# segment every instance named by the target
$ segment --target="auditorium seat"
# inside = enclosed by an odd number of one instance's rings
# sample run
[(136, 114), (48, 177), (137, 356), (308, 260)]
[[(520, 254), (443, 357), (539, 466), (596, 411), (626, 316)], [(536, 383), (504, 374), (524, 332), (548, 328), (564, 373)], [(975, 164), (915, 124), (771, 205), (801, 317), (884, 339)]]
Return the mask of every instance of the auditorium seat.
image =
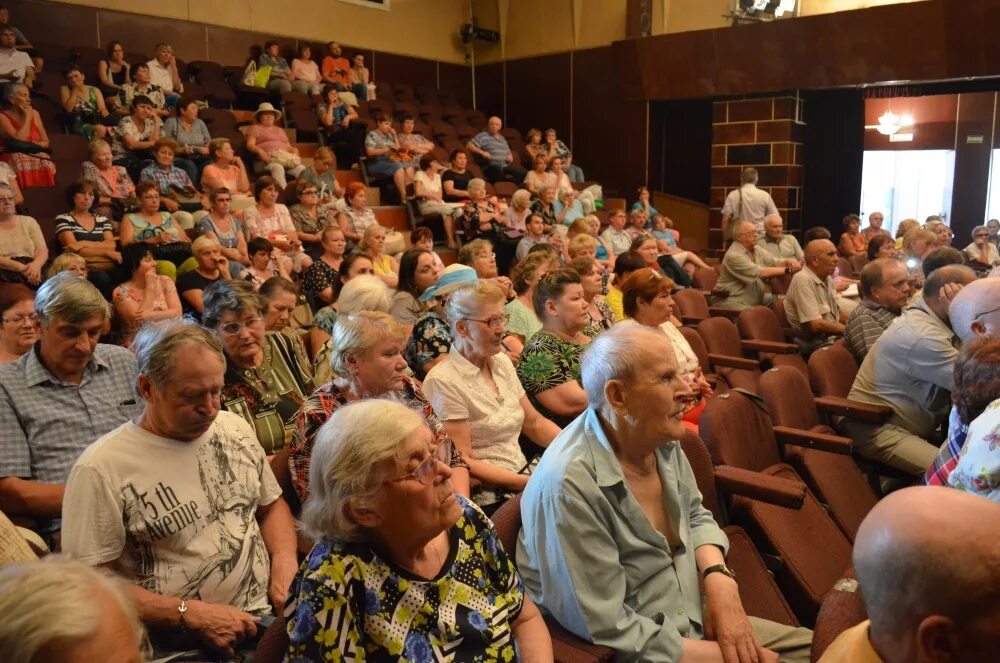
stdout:
[(785, 337), (777, 318), (771, 308), (764, 306), (753, 306), (741, 311), (737, 320), (738, 329), (744, 341), (744, 347), (758, 352), (762, 364), (767, 368), (774, 366), (789, 366), (801, 372), (806, 381), (809, 376), (807, 364), (801, 355), (799, 345), (785, 341)]
[(723, 377), (732, 388), (742, 388), (756, 394), (761, 373), (759, 361), (745, 357), (736, 327), (730, 320), (720, 317), (711, 317), (698, 322), (696, 329), (698, 334), (703, 340), (708, 353), (708, 357), (716, 373)]
[(858, 370), (858, 366), (854, 357), (846, 347), (842, 339), (833, 344), (822, 347), (813, 352), (810, 357), (808, 363), (810, 382), (813, 392), (821, 396), (835, 396), (846, 398), (848, 395)]
[(704, 376), (712, 386), (716, 395), (729, 391), (731, 386), (724, 376), (719, 374), (718, 370), (727, 368), (721, 364), (717, 368), (709, 358), (708, 352), (703, 340), (696, 330), (691, 327), (681, 327), (680, 331), (697, 357)]
[(408, 114), (416, 120), (419, 117), (417, 104), (411, 101), (395, 101), (394, 116), (396, 120), (401, 122), (404, 114)]
[(523, 141), (521, 133), (517, 128), (506, 126), (501, 129), (501, 133), (509, 142), (514, 143), (514, 142), (523, 144)]
[(731, 319), (738, 318), (739, 310), (716, 307), (710, 307), (704, 291), (694, 288), (687, 288), (674, 293), (673, 298), (682, 312), (681, 321), (687, 324), (696, 324), (702, 320), (715, 316)]
[(868, 618), (860, 589), (854, 576), (853, 567), (849, 567), (824, 599), (818, 615), (814, 629), (811, 652), (811, 661), (815, 662), (819, 660), (830, 645), (844, 631), (859, 624)]
[(714, 291), (720, 277), (719, 273), (714, 269), (710, 267), (697, 267), (692, 277), (692, 281), (695, 287), (704, 291)]
[(497, 196), (506, 200), (509, 201), (514, 193), (519, 189), (519, 186), (512, 182), (504, 181), (499, 181), (493, 184)]
[(236, 120), (232, 113), (225, 109), (210, 108), (199, 111), (199, 117), (205, 122), (210, 134), (215, 138), (220, 131), (237, 130), (237, 125)]

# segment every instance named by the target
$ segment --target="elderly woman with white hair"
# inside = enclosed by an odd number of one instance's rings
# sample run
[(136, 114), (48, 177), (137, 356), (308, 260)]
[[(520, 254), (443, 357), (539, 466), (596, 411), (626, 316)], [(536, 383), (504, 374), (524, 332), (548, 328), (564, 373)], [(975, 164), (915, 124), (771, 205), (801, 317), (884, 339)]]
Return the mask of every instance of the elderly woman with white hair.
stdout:
[(571, 226), (574, 221), (584, 217), (585, 213), (581, 202), (577, 193), (573, 188), (567, 189), (559, 189), (556, 200), (552, 203), (557, 219), (561, 219), (561, 223), (567, 227)]
[[(289, 465), (292, 483), (300, 500), (304, 502), (309, 495), (309, 469), (318, 432), (333, 413), (350, 403), (371, 398), (384, 398), (405, 404), (423, 417), (425, 425), (433, 432), (436, 444), (451, 444), (443, 427), (424, 395), (418, 382), (404, 372), (406, 365), (402, 353), (406, 341), (405, 328), (385, 312), (361, 311), (338, 316), (334, 327), (329, 358), (330, 380), (316, 389), (302, 405), (295, 418), (295, 427), (289, 451)], [(448, 462), (456, 473), (454, 480), (456, 491), (469, 497), (469, 483), (468, 466), (457, 451)]]
[(559, 623), (573, 633), (615, 650), (620, 661), (757, 660), (809, 661), (811, 631), (746, 617), (733, 571), (724, 563), (729, 541), (702, 501), (695, 476), (678, 440), (685, 434), (682, 416), (691, 391), (681, 377), (670, 341), (664, 333), (638, 325), (611, 328), (593, 340), (581, 363), (581, 378), (589, 407), (565, 429), (542, 456), (521, 499), (522, 526), (516, 558), (529, 592)]
[[(392, 302), (392, 291), (370, 270), (352, 277), (344, 282), (334, 311), (329, 307), (324, 308), (323, 324), (329, 327), (331, 336), (337, 318), (341, 315), (348, 315), (364, 311), (389, 313)], [(331, 337), (326, 337), (316, 353), (313, 365), (314, 375), (316, 383), (322, 383), (331, 378), (329, 358), (332, 350)]]
[(429, 307), (414, 325), (404, 352), (404, 356), (410, 368), (419, 380), (423, 380), (431, 368), (442, 361), (449, 353), (452, 343), (450, 328), (445, 318), (445, 304), (449, 295), (460, 287), (477, 282), (478, 277), (474, 268), (455, 263), (445, 268), (436, 283), (427, 288), (418, 299)]
[(973, 242), (963, 249), (971, 263), (975, 262), (981, 267), (993, 267), (1000, 263), (1000, 253), (995, 245), (989, 241), (989, 231), (986, 226), (980, 225), (974, 228), (972, 232)]
[(529, 401), (518, 379), (512, 362), (504, 352), (502, 342), (507, 318), (502, 288), (489, 281), (480, 280), (450, 293), (445, 309), (453, 340), (448, 356), (429, 371), (423, 386), (437, 415), (444, 423), (445, 429), (469, 463), (471, 475), (482, 483), (479, 491), (472, 497), (489, 510), (497, 508), (509, 493), (521, 491), (528, 482), (528, 463), (518, 443), (522, 433), (539, 446), (546, 447), (559, 431), (558, 426), (542, 416)]
[(144, 628), (124, 584), (109, 574), (79, 562), (55, 556), (39, 561), (28, 561), (3, 567), (0, 571), (0, 608), (5, 616), (0, 623), (0, 649), (9, 663), (29, 663), (33, 661), (57, 661), (113, 660), (123, 663), (136, 663), (147, 660), (149, 645)]
[(177, 292), (181, 299), (185, 313), (192, 315), (199, 320), (204, 308), (203, 294), (205, 289), (215, 282), (230, 278), (229, 262), (221, 251), (222, 247), (218, 240), (212, 235), (201, 235), (192, 244), (192, 252), (197, 264), (196, 268), (183, 274), (178, 278), (176, 286)]
[(531, 193), (526, 189), (518, 189), (511, 196), (508, 207), (504, 210), (503, 215), (506, 224), (510, 230), (517, 231), (522, 235), (526, 232), (528, 218), (531, 213)]
[(318, 432), (309, 474), (310, 495), (301, 516), (306, 533), (317, 539), (290, 587), (288, 609), (289, 660), (388, 660), (431, 661), (442, 650), (451, 659), (500, 663), (514, 660), (552, 662), (552, 644), (540, 612), (524, 593), (517, 570), (484, 512), (455, 492), (452, 481), (450, 444), (439, 442), (419, 412), (391, 400), (369, 399), (341, 407)]
[(37, 221), (31, 217), (16, 214), (14, 190), (8, 185), (0, 183), (0, 282), (19, 283), (37, 288), (42, 278), (42, 270), (49, 256), (47, 244)]
[(225, 384), (221, 394), (222, 409), (239, 414), (254, 427), (259, 441), (267, 454), (272, 455), (284, 447), (291, 437), (294, 418), (303, 401), (313, 390), (312, 369), (303, 363), (289, 338), (279, 332), (265, 332), (265, 303), (248, 282), (220, 280), (208, 286), (203, 293), (204, 308), (202, 316), (203, 325), (217, 334), (222, 344), (226, 360)]

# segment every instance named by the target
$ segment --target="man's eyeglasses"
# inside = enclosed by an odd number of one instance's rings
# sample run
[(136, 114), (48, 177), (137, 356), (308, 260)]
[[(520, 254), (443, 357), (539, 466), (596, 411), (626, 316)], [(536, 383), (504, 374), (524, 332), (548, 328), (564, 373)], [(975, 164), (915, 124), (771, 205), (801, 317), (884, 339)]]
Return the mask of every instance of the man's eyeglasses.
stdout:
[(985, 233), (978, 233), (973, 237), (976, 239), (983, 238), (987, 238), (989, 234)]
[(222, 333), (228, 336), (235, 336), (241, 333), (244, 328), (255, 329), (260, 328), (264, 322), (263, 318), (259, 317), (255, 317), (241, 323), (235, 321), (222, 324), (219, 328)]
[(450, 466), (452, 455), (453, 444), (450, 439), (445, 442), (438, 445), (414, 471), (405, 475), (389, 480), (391, 482), (397, 482), (407, 480), (414, 479), (426, 486), (432, 486), (437, 473), (437, 461)]
[(37, 322), (37, 315), (33, 313), (30, 314), (13, 316), (2, 318), (2, 322), (18, 325), (22, 324), (26, 321), (30, 322), (33, 324)]
[(977, 314), (974, 318), (974, 320), (978, 320), (982, 317), (998, 311), (1000, 311), (1000, 306), (982, 312)]
[(509, 314), (506, 313), (500, 316), (496, 316), (486, 319), (465, 318), (466, 320), (479, 322), (487, 325), (491, 330), (503, 330), (508, 323), (510, 318)]

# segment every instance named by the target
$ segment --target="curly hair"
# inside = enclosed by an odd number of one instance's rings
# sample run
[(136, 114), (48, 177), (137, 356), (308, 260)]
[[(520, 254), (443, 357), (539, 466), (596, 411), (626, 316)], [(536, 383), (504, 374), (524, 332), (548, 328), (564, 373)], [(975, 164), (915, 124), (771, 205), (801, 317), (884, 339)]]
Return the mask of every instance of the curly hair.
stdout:
[(1000, 390), (1000, 340), (984, 337), (967, 344), (962, 349), (955, 363), (954, 370), (954, 387), (952, 393), (952, 400), (963, 423), (969, 424), (983, 412), (989, 404), (996, 400)]

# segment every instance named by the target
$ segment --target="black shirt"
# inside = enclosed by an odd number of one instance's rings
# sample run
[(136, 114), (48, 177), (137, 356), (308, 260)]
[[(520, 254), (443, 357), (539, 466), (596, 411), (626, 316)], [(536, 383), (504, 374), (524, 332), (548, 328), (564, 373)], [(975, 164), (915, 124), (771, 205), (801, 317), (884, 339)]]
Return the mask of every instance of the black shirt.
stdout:
[[(475, 177), (468, 169), (463, 173), (457, 173), (449, 168), (441, 176), (443, 189), (445, 182), (452, 181), (455, 189), (467, 191), (469, 182)], [(468, 196), (456, 196), (448, 195), (446, 189), (444, 189), (444, 202), (458, 202), (468, 199)]]

